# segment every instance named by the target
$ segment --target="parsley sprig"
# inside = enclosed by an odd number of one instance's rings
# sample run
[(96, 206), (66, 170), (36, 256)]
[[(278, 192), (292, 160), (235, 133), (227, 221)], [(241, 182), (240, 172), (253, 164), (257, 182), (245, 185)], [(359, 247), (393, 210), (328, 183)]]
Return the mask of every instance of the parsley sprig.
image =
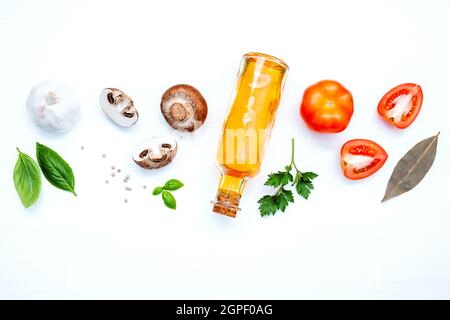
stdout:
[(308, 199), (313, 189), (314, 189), (313, 180), (319, 176), (313, 172), (301, 172), (297, 167), (294, 160), (295, 146), (295, 140), (292, 138), (291, 151), (291, 161), (289, 165), (285, 166), (284, 171), (277, 171), (279, 172), (269, 174), (265, 185), (278, 189), (273, 195), (264, 195), (258, 202), (261, 216), (275, 215), (278, 210), (284, 211), (289, 204), (294, 202), (293, 192), (288, 189), (290, 184), (291, 187), (295, 187), (296, 192), (305, 199)]

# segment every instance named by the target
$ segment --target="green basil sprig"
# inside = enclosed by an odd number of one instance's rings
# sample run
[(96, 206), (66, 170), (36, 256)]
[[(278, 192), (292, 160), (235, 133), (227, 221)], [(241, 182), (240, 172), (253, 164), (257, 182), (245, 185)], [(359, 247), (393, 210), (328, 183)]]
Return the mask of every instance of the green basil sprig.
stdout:
[(14, 169), (13, 176), (14, 184), (23, 205), (27, 208), (34, 204), (38, 199), (40, 194), (41, 188), (41, 177), (39, 168), (37, 163), (28, 155), (22, 152), (17, 148), (19, 155)]
[(180, 181), (176, 179), (172, 179), (167, 181), (163, 187), (159, 186), (154, 189), (153, 191), (153, 195), (157, 195), (161, 194), (162, 196), (163, 201), (166, 206), (171, 209), (176, 210), (176, 204), (177, 206), (176, 200), (172, 193), (169, 191), (175, 191), (179, 189), (185, 185)]
[(39, 143), (36, 143), (36, 154), (39, 165), (47, 181), (57, 188), (62, 190), (72, 192), (76, 197), (75, 186), (75, 180), (73, 172), (69, 165), (58, 153), (51, 149)]

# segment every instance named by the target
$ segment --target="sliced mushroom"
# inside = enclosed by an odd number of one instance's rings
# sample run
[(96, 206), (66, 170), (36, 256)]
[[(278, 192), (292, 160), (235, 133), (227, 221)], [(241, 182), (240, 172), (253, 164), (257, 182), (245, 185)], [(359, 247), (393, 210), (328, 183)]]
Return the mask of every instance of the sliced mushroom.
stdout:
[(111, 88), (106, 88), (101, 91), (100, 97), (100, 104), (103, 110), (108, 117), (113, 121), (120, 126), (124, 127), (128, 127), (136, 123), (139, 117), (138, 111), (136, 109), (131, 98), (119, 89)]
[(195, 88), (189, 85), (183, 84), (179, 84), (168, 89), (163, 95), (161, 101), (161, 111), (165, 119), (169, 125), (178, 130), (191, 132), (202, 126), (207, 116), (208, 110), (206, 101), (199, 91)]
[(154, 137), (150, 139), (143, 142), (136, 146), (133, 152), (133, 159), (137, 165), (143, 168), (148, 169), (157, 169), (165, 166), (172, 162), (177, 153), (177, 143), (174, 139), (166, 138)]

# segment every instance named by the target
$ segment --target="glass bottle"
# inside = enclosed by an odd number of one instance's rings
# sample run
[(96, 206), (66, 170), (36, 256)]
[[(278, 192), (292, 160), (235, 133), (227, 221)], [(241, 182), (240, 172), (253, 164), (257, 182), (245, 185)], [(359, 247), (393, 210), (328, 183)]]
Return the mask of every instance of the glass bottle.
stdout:
[(257, 175), (259, 171), (264, 153), (274, 122), (288, 69), (287, 65), (284, 61), (269, 55), (258, 53), (248, 53), (243, 56), (236, 81), (231, 104), (224, 124), (217, 155), (217, 165), (221, 173), (221, 177), (216, 198), (213, 209), (214, 212), (234, 217), (239, 209), (239, 203), (247, 180)]

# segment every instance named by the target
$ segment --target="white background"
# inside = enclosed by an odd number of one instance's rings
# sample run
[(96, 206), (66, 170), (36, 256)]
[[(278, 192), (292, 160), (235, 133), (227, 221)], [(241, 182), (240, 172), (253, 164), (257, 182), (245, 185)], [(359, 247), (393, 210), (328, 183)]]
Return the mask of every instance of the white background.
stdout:
[[(450, 262), (449, 145), (450, 23), (450, 1), (155, 1), (0, 1), (0, 91), (1, 95), (0, 222), (0, 298), (389, 298), (450, 298)], [(278, 56), (289, 64), (290, 71), (270, 143), (260, 174), (248, 183), (241, 204), (243, 209), (235, 220), (211, 213), (210, 201), (215, 197), (219, 176), (214, 163), (217, 143), (242, 54), (254, 50)], [(45, 180), (40, 200), (30, 209), (23, 208), (14, 188), (12, 174), (17, 155), (15, 146), (34, 156), (36, 140), (55, 149), (74, 167), (78, 197), (51, 187)], [(307, 129), (297, 113), (304, 88), (322, 79), (337, 79), (353, 92), (356, 110), (348, 130), (338, 135), (319, 135)], [(32, 86), (50, 77), (66, 83), (76, 89), (82, 103), (82, 119), (70, 133), (59, 135), (46, 133), (34, 125), (26, 112), (25, 101)], [(255, 201), (272, 190), (263, 185), (268, 173), (281, 169), (290, 161), (290, 137), (296, 138), (296, 161), (302, 169), (319, 172), (314, 193), (307, 202), (298, 197), (284, 214), (261, 219)], [(191, 135), (182, 135), (169, 128), (158, 111), (162, 91), (177, 83), (188, 83), (198, 88), (209, 103), (209, 116), (204, 126)], [(380, 201), (395, 163), (413, 144), (441, 131), (436, 160), (427, 177), (412, 191), (381, 205)], [(424, 90), (424, 104), (416, 123), (401, 132), (384, 123), (375, 112), (378, 101), (387, 90), (403, 82), (418, 82)], [(370, 138), (381, 144), (389, 154), (388, 162), (375, 176), (357, 183), (345, 179), (340, 170), (339, 149), (350, 138)], [(154, 135), (172, 135), (179, 140), (179, 153), (173, 164), (154, 173), (137, 168), (129, 157), (134, 144)], [(133, 97), (141, 115), (139, 122), (129, 130), (116, 127), (101, 111), (97, 96), (103, 87), (118, 87)], [(151, 196), (151, 189), (171, 178), (180, 178), (186, 186), (175, 193), (179, 208), (175, 213), (164, 207), (160, 198)], [(125, 191), (122, 177), (109, 178), (111, 164), (131, 175), (132, 192)]]

